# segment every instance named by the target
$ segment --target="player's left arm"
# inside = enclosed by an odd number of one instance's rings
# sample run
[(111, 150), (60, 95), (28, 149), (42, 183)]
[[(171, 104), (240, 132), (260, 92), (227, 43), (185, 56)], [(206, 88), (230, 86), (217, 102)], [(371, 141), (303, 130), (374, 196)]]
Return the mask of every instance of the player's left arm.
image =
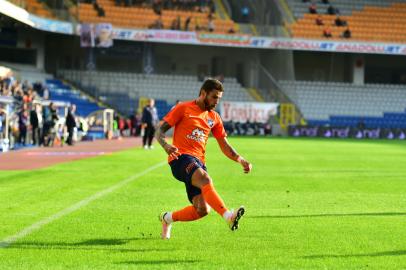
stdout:
[(219, 137), (221, 138), (216, 138), (221, 150), (224, 154), (226, 156), (232, 160), (233, 160), (241, 164), (244, 170), (244, 173), (249, 173), (252, 169), (252, 164), (246, 160), (240, 155), (236, 152), (236, 151), (229, 143), (226, 137)]

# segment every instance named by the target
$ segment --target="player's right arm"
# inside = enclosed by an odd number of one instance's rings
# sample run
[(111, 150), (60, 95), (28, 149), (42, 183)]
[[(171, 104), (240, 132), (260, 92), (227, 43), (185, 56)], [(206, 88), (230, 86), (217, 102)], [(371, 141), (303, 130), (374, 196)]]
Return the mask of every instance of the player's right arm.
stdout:
[(172, 159), (177, 159), (180, 154), (177, 147), (174, 146), (168, 143), (167, 144), (165, 133), (172, 127), (165, 121), (164, 120), (157, 130), (155, 135), (156, 139), (158, 142), (166, 152)]

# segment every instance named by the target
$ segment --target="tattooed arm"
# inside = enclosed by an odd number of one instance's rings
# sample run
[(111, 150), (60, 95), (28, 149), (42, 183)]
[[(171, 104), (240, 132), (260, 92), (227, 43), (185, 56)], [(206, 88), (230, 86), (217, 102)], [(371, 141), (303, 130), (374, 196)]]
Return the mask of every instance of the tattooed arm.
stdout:
[(251, 171), (252, 167), (252, 165), (237, 153), (235, 149), (230, 145), (226, 137), (222, 138), (218, 138), (217, 141), (220, 147), (220, 148), (224, 154), (225, 155), (229, 158), (241, 164), (243, 168), (245, 173), (249, 173)]
[(177, 159), (180, 154), (178, 151), (178, 148), (166, 142), (166, 139), (165, 134), (171, 127), (168, 123), (164, 121), (159, 127), (156, 132), (155, 135), (156, 139), (158, 142), (163, 148), (169, 156), (175, 159)]

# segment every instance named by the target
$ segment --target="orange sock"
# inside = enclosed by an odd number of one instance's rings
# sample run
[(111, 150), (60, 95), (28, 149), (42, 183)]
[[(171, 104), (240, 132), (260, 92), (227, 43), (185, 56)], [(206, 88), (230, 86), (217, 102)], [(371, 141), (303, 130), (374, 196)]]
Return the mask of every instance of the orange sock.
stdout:
[(172, 219), (174, 222), (177, 221), (192, 221), (201, 218), (201, 216), (199, 215), (194, 207), (194, 206), (191, 205), (179, 210), (172, 213)]
[(206, 202), (218, 213), (222, 216), (228, 209), (226, 208), (224, 203), (214, 188), (213, 184), (210, 183), (205, 185), (201, 187), (203, 197)]

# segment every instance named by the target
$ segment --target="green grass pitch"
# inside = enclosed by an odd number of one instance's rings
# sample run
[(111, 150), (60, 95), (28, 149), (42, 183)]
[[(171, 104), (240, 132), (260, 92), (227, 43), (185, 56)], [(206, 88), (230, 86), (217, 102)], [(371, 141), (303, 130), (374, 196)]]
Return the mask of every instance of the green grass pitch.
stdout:
[[(230, 209), (244, 204), (247, 210), (238, 231), (232, 233), (221, 218), (213, 211), (205, 218), (196, 222), (174, 224), (171, 239), (165, 242), (159, 238), (160, 226), (157, 217), (161, 211), (180, 209), (188, 204), (183, 184), (171, 177), (169, 166), (164, 165), (86, 205), (39, 228), (5, 248), (0, 248), (0, 269), (385, 269), (406, 269), (406, 142), (395, 141), (253, 138), (229, 138), (234, 147), (254, 165), (252, 174), (244, 175), (240, 166), (223, 156), (214, 140), (209, 141), (207, 152), (207, 167), (218, 191)], [(68, 163), (34, 171), (0, 171), (0, 241), (83, 200), (165, 160), (165, 153), (158, 147), (152, 151), (133, 149), (115, 154)]]

